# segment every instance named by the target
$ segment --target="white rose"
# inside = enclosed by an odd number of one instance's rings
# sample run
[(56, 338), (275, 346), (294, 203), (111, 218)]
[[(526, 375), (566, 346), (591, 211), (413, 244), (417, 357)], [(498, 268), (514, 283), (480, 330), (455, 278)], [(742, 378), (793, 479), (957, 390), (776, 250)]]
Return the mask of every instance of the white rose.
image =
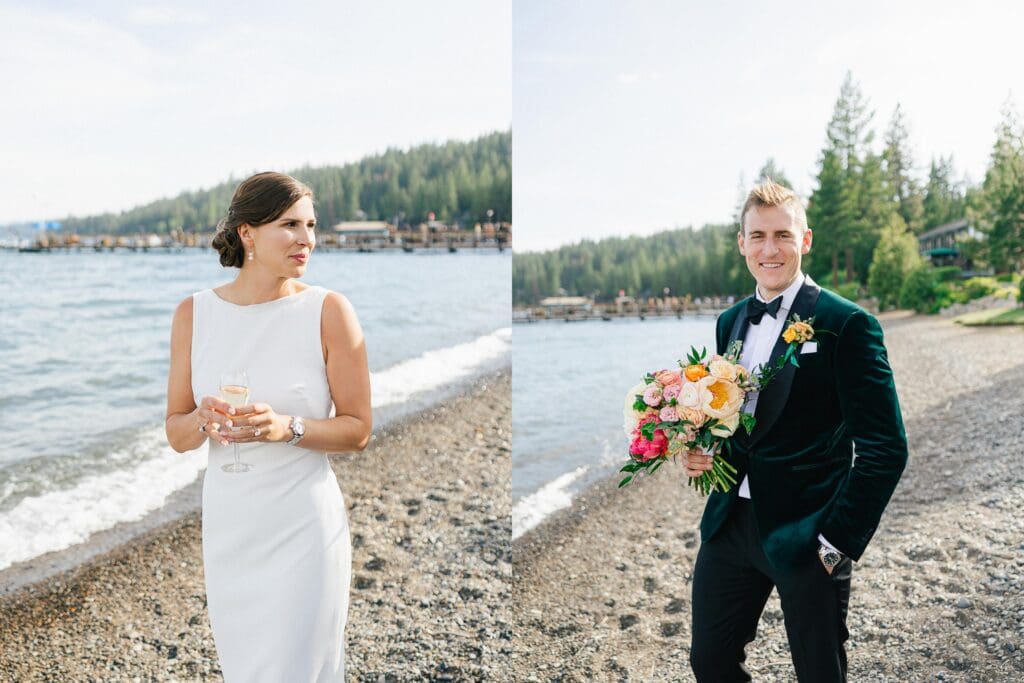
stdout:
[(697, 408), (700, 403), (700, 397), (699, 384), (692, 382), (685, 382), (682, 386), (677, 401), (678, 405), (688, 408)]

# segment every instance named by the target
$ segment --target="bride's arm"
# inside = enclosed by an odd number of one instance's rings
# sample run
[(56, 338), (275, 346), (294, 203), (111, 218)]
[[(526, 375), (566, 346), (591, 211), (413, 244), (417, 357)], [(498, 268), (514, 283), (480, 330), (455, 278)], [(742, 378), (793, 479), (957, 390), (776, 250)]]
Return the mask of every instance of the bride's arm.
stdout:
[[(298, 446), (313, 450), (332, 452), (347, 452), (363, 450), (369, 442), (372, 431), (372, 417), (369, 374), (364, 338), (357, 316), (349, 301), (339, 293), (331, 292), (325, 297), (321, 319), (321, 336), (325, 357), (328, 383), (336, 411), (336, 417), (323, 420), (305, 419), (305, 435)], [(285, 441), (291, 438), (291, 433), (286, 429)]]
[[(171, 334), (165, 430), (169, 445), (176, 451), (180, 453), (199, 448), (212, 428), (217, 427), (227, 418), (214, 412), (215, 407), (226, 411), (230, 406), (213, 397), (205, 397), (203, 401), (205, 408), (196, 408), (191, 383), (191, 345), (193, 314), (192, 298), (188, 297), (179, 304), (174, 315)], [(199, 431), (199, 424), (208, 424), (207, 433)]]

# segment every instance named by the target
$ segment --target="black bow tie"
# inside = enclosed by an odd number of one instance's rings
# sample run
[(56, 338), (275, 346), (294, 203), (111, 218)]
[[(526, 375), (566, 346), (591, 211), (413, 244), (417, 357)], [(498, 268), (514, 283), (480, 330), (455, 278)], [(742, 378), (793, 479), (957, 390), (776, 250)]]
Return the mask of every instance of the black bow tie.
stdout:
[(780, 309), (783, 297), (779, 296), (768, 303), (763, 302), (754, 297), (748, 300), (746, 308), (746, 315), (751, 324), (759, 324), (762, 318), (765, 313), (774, 318)]

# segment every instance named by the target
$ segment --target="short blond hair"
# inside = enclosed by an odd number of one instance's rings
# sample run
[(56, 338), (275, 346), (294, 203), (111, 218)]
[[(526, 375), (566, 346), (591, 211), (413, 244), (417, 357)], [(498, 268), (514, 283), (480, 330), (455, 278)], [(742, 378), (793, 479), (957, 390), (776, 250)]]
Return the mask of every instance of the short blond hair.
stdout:
[(805, 210), (799, 197), (793, 190), (775, 182), (770, 178), (765, 178), (761, 184), (754, 186), (748, 195), (740, 214), (741, 233), (745, 233), (744, 221), (746, 213), (752, 209), (759, 209), (763, 207), (779, 207), (788, 208), (792, 213), (795, 224), (801, 228), (801, 232), (806, 231), (808, 227)]

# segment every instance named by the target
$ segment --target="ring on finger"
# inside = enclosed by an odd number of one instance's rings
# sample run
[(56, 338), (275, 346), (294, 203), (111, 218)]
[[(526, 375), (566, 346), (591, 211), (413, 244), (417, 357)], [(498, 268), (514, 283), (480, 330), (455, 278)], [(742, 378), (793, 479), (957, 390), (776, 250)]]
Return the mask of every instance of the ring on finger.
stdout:
[(255, 427), (254, 430), (253, 436), (258, 438), (261, 434), (261, 430), (259, 427)]

